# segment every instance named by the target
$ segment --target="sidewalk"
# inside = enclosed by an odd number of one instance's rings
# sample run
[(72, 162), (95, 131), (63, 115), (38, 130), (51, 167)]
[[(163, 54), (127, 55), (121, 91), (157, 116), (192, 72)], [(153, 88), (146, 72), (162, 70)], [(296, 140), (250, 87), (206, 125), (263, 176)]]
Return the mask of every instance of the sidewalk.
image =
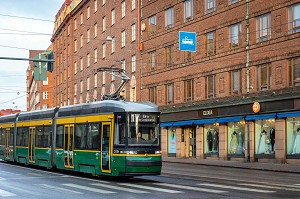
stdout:
[(287, 164), (269, 163), (251, 162), (231, 161), (233, 160), (228, 161), (222, 160), (213, 160), (194, 158), (185, 158), (167, 157), (163, 156), (163, 159), (162, 157), (163, 162), (177, 163), (188, 164), (194, 164), (210, 166), (229, 167), (235, 168), (250, 169), (258, 170), (271, 171), (283, 172), (294, 173), (299, 173), (300, 175), (300, 165), (294, 164)]

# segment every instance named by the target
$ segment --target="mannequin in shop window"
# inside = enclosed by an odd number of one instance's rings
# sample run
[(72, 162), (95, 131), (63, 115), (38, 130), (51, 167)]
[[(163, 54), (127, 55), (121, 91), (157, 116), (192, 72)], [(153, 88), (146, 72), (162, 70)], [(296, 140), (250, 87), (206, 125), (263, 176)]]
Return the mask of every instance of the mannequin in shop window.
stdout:
[(240, 132), (238, 134), (238, 141), (237, 154), (243, 154), (244, 152), (244, 133)]
[(212, 151), (213, 143), (213, 135), (211, 130), (208, 130), (207, 134), (207, 138), (208, 150), (210, 153)]
[(231, 135), (230, 148), (230, 152), (231, 154), (235, 154), (237, 152), (238, 144), (238, 136), (235, 130)]
[(300, 129), (299, 127), (295, 133), (294, 138), (293, 150), (292, 153), (293, 155), (298, 154), (300, 154)]
[(271, 128), (270, 133), (270, 137), (271, 151), (274, 152), (275, 150), (275, 129), (273, 128)]
[(267, 152), (269, 148), (268, 147), (269, 145), (268, 141), (268, 137), (267, 133), (263, 128), (263, 130), (260, 134), (258, 146), (257, 150), (257, 154), (263, 154)]
[(218, 132), (215, 130), (214, 129), (212, 133), (213, 143), (213, 152), (218, 152), (218, 147), (219, 139)]

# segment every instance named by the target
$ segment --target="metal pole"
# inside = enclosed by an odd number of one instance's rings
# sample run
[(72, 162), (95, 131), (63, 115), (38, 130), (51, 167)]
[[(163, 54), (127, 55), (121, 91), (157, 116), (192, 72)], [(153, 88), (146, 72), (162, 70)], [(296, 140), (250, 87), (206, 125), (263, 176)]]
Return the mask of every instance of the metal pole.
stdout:
[(249, 64), (250, 60), (249, 43), (249, 0), (246, 0), (246, 89), (247, 93), (249, 93), (250, 87), (250, 77)]
[(15, 60), (26, 61), (30, 61), (45, 62), (54, 62), (56, 61), (52, 59), (52, 60), (39, 59), (25, 58), (10, 57), (0, 57), (0, 59), (7, 60)]

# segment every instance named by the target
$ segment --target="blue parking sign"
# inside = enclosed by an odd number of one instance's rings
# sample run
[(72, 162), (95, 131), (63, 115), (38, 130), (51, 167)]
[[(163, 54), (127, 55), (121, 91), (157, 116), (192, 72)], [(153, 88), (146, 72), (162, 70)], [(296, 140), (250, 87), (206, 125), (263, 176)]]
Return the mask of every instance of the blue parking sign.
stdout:
[(180, 31), (179, 34), (179, 50), (184, 51), (196, 52), (196, 32), (190, 32)]

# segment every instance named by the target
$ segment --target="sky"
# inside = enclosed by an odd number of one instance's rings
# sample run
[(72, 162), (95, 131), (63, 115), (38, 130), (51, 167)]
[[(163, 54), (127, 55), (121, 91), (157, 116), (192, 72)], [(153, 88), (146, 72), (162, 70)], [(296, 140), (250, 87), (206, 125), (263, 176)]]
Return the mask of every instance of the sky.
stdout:
[[(53, 32), (55, 16), (64, 2), (64, 0), (0, 0), (0, 57), (29, 58), (29, 50), (44, 50), (48, 48), (51, 43), (50, 39)], [(0, 109), (18, 109), (26, 112), (27, 105), (26, 98), (26, 70), (29, 65), (29, 61), (22, 61), (6, 60), (0, 59)]]

